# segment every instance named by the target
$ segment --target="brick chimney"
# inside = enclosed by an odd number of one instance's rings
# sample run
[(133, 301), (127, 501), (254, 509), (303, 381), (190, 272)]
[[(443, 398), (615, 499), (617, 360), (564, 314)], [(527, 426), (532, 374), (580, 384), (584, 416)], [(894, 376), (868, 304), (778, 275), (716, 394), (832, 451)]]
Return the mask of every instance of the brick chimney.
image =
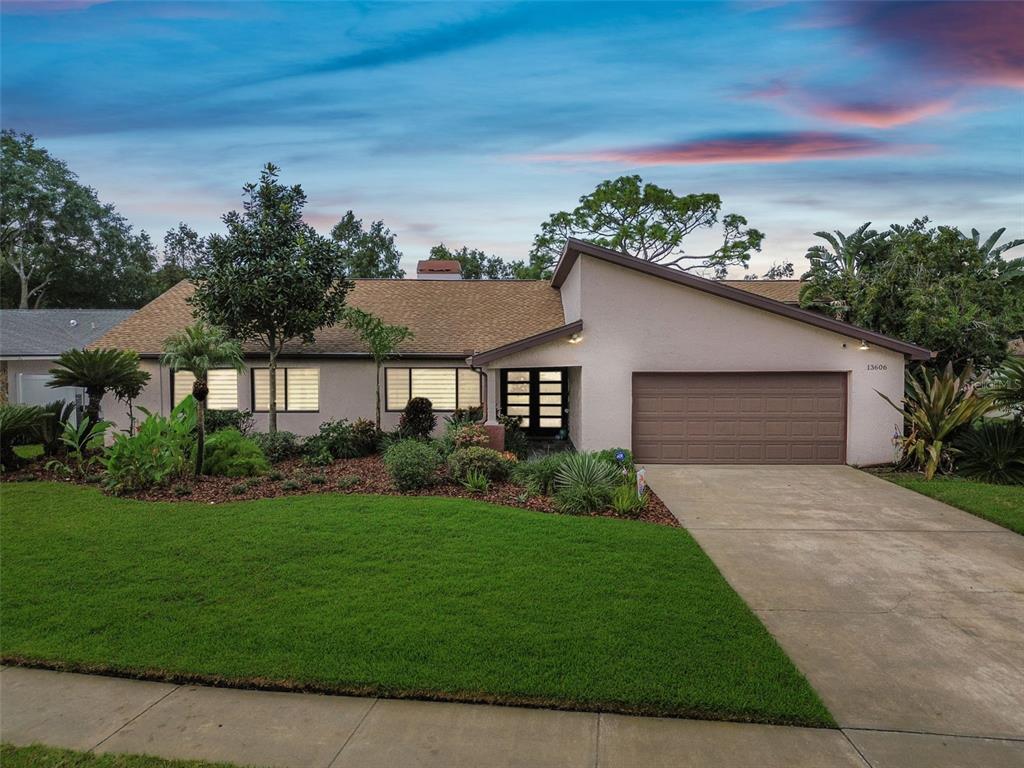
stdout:
[(424, 280), (461, 280), (461, 266), (459, 262), (455, 260), (439, 260), (422, 260), (418, 262), (416, 274), (417, 279)]

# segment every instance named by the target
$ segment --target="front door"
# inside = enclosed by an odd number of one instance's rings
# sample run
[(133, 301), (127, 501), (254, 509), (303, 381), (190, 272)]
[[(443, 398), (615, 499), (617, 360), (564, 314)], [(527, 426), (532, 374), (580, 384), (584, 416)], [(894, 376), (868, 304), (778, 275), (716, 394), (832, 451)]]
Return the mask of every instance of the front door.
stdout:
[(535, 437), (559, 437), (567, 427), (567, 390), (565, 369), (503, 369), (501, 373), (501, 396), (502, 412), (507, 415), (519, 417), (521, 426), (527, 435)]

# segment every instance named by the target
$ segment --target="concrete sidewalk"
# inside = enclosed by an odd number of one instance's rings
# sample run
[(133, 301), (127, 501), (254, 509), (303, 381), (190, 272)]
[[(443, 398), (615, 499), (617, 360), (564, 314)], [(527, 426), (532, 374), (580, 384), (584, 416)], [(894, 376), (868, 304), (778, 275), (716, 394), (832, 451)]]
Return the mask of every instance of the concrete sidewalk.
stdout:
[(0, 671), (0, 740), (19, 745), (38, 743), (75, 749), (230, 762), (244, 765), (349, 768), (458, 767), (644, 768), (697, 766), (779, 768), (863, 768), (868, 765), (842, 731), (638, 717), (491, 706), (251, 691), (178, 685), (8, 667)]

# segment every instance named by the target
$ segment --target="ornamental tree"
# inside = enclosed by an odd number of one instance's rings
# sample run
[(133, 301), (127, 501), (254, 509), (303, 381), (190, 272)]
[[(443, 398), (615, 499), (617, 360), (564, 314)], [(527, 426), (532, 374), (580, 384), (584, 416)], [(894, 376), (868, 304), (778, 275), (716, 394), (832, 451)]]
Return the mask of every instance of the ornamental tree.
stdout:
[(402, 342), (413, 338), (413, 333), (408, 327), (397, 325), (388, 325), (375, 315), (356, 308), (348, 308), (345, 314), (346, 324), (355, 331), (376, 364), (376, 428), (381, 430), (381, 370), (384, 361), (393, 355)]
[(55, 388), (72, 387), (85, 389), (88, 399), (84, 412), (90, 425), (99, 422), (102, 397), (108, 392), (114, 392), (120, 400), (134, 399), (151, 377), (149, 373), (140, 369), (138, 354), (133, 351), (112, 349), (85, 350), (71, 349), (61, 354), (57, 361), (57, 367), (49, 369), (50, 379), (45, 386)]
[(346, 279), (346, 257), (337, 243), (320, 235), (301, 218), (306, 196), (300, 185), (286, 186), (278, 181), (279, 169), (269, 162), (261, 172), (260, 181), (243, 187), (243, 210), (228, 212), (223, 218), (228, 233), (209, 236), (206, 252), (191, 272), (195, 290), (189, 300), (207, 322), (223, 328), (234, 338), (259, 344), (269, 356), (269, 432), (277, 432), (277, 362), (285, 344), (296, 339), (312, 344), (316, 332), (341, 320), (351, 283)]

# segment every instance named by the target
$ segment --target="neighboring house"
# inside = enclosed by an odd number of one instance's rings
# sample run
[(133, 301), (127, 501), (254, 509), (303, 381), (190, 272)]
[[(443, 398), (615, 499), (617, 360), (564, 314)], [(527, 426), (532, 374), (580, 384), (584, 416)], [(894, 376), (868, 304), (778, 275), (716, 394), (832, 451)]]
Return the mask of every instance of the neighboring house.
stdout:
[[(393, 428), (410, 396), (428, 396), (440, 413), (483, 403), (489, 423), (501, 412), (518, 417), (533, 437), (568, 437), (580, 450), (631, 446), (640, 462), (882, 464), (893, 459), (892, 435), (901, 418), (877, 393), (902, 397), (905, 359), (929, 359), (929, 350), (794, 307), (800, 281), (712, 281), (570, 239), (550, 281), (385, 280), (355, 280), (348, 303), (415, 331), (384, 371), (385, 428)], [(288, 345), (279, 372), (279, 428), (310, 435), (327, 419), (371, 417), (374, 405), (374, 366), (351, 331), (338, 325), (321, 331), (312, 345)], [(168, 372), (158, 361), (164, 338), (190, 322), (190, 284), (182, 282), (103, 336), (94, 346), (113, 346), (138, 350), (154, 380), (136, 403), (164, 413), (191, 390), (191, 376)], [(255, 410), (259, 429), (265, 428), (269, 394), (266, 355), (249, 346), (246, 372), (219, 371), (211, 378), (211, 407)], [(104, 403), (108, 419), (119, 407), (111, 398)]]
[(134, 310), (83, 309), (51, 309), (19, 310), (0, 310), (0, 402), (43, 404), (60, 399), (72, 402), (79, 392), (72, 388), (51, 389), (45, 385), (50, 379), (48, 372), (61, 353), (73, 348), (82, 348), (96, 340), (115, 325), (131, 316)]

